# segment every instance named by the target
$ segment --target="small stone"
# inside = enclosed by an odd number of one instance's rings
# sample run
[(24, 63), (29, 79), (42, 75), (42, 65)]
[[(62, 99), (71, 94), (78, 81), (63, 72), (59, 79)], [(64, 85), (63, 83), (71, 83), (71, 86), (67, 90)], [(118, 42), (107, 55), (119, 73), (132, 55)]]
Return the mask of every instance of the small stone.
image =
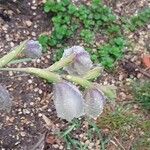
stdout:
[(137, 78), (141, 78), (142, 76), (141, 72), (140, 74), (139, 72), (137, 75)]
[(26, 133), (24, 132), (20, 132), (20, 135), (23, 137), (27, 136), (26, 135)]
[(9, 71), (9, 75), (12, 76), (13, 76), (13, 72), (11, 71)]
[(60, 150), (64, 149), (63, 148), (62, 144), (59, 148)]
[(120, 74), (119, 77), (119, 81), (122, 81), (124, 77), (123, 74)]
[(39, 90), (39, 94), (42, 94), (42, 90), (40, 88)]
[(120, 92), (120, 97), (121, 95), (122, 99), (126, 99), (126, 94), (124, 92)]
[(55, 148), (59, 148), (59, 145), (58, 144), (54, 144), (53, 147)]
[(2, 28), (5, 32), (7, 29), (7, 27), (6, 26), (2, 26)]
[(33, 10), (36, 10), (36, 6), (31, 6), (32, 11)]
[(36, 33), (34, 32), (31, 33), (32, 36), (36, 36)]
[(90, 143), (90, 141), (88, 140), (84, 143), (87, 145), (91, 144)]
[(79, 137), (82, 138), (85, 136), (82, 134), (80, 134)]
[(15, 44), (12, 42), (10, 42), (10, 46), (13, 47), (14, 47)]
[(33, 106), (34, 104), (34, 102), (30, 102), (30, 105)]
[(35, 87), (34, 92), (37, 92), (38, 90), (38, 88), (36, 88)]
[(13, 11), (12, 10), (8, 10), (7, 13), (9, 15), (13, 15)]
[(39, 59), (37, 59), (36, 62), (39, 63), (42, 61)]
[(40, 117), (42, 117), (42, 114), (40, 113), (37, 115)]
[(34, 28), (37, 28), (39, 26), (35, 25), (34, 24)]
[(29, 78), (28, 83), (30, 83), (31, 85), (32, 81), (31, 78), (30, 80)]
[(27, 19), (26, 24), (29, 28), (32, 24), (33, 23), (29, 20), (28, 21)]
[(23, 114), (30, 114), (30, 111), (27, 109), (23, 109)]

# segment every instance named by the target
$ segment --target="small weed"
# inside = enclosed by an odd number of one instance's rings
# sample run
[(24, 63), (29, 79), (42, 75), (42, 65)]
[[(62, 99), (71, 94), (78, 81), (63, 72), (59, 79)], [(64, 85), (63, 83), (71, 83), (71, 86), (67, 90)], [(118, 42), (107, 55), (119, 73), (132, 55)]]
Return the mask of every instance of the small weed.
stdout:
[(87, 150), (87, 146), (82, 144), (82, 143), (73, 137), (72, 138), (73, 130), (80, 128), (81, 124), (81, 123), (78, 119), (74, 119), (70, 124), (70, 126), (64, 131), (60, 133), (59, 134), (58, 136), (63, 139), (66, 143), (66, 149), (71, 149), (76, 148), (78, 150)]
[(131, 17), (131, 18), (126, 25), (126, 28), (130, 30), (130, 31), (134, 31), (141, 27), (146, 26), (144, 25), (150, 22), (150, 8), (148, 8), (144, 9), (141, 13), (140, 11), (136, 16)]
[(121, 107), (117, 107), (115, 111), (113, 112), (109, 112), (104, 116), (100, 117), (98, 121), (98, 126), (108, 128), (112, 131), (117, 130), (122, 130), (128, 125), (132, 126), (137, 123), (137, 118), (138, 120), (137, 116), (132, 115), (134, 114), (129, 113), (129, 110), (128, 109), (124, 109)]
[(131, 149), (132, 150), (149, 150), (150, 146), (150, 134), (149, 133), (145, 133), (145, 135), (141, 136), (136, 140)]
[(142, 82), (135, 82), (133, 85), (133, 89), (132, 87), (133, 91), (134, 97), (137, 102), (144, 108), (148, 110), (150, 110), (150, 82), (148, 81), (142, 81), (144, 82), (140, 81)]
[[(73, 120), (68, 128), (64, 131), (58, 134), (59, 137), (63, 139), (66, 143), (66, 148), (69, 149), (74, 149), (74, 148), (78, 150), (88, 150), (88, 145), (84, 144), (83, 145), (80, 141), (73, 137), (73, 132), (75, 129), (79, 129), (81, 127), (81, 123), (78, 119), (74, 119), (76, 120)], [(109, 141), (109, 138), (108, 137), (104, 137), (101, 132), (100, 128), (91, 120), (90, 119), (85, 121), (89, 122), (88, 123), (88, 125), (87, 136), (88, 140), (92, 141), (96, 139), (99, 139), (100, 141), (101, 150), (105, 150)]]

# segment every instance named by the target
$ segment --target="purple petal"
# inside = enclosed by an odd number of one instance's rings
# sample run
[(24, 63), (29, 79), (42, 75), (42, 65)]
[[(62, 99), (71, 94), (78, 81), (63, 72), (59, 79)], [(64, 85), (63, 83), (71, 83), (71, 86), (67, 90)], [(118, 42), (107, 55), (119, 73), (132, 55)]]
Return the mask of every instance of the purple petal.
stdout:
[(74, 46), (68, 49), (64, 50), (63, 58), (68, 56), (72, 54), (75, 54), (76, 56), (74, 62), (72, 63), (68, 66), (63, 69), (66, 70), (69, 74), (78, 75), (82, 75), (86, 73), (86, 72), (90, 70), (93, 65), (92, 64), (92, 60), (91, 62), (90, 56), (88, 52), (84, 50), (84, 48), (80, 46)]
[(27, 57), (34, 58), (39, 58), (42, 54), (42, 48), (41, 44), (37, 41), (31, 40), (29, 40), (26, 45), (25, 50), (24, 48), (24, 52)]
[(74, 118), (77, 118), (83, 115), (83, 101), (82, 95), (78, 89), (77, 87), (70, 83), (66, 82), (60, 82), (55, 84), (54, 85), (54, 102), (56, 109), (58, 117), (65, 119), (68, 121), (70, 121)]
[(86, 115), (93, 118), (97, 118), (103, 111), (103, 109), (105, 102), (105, 98), (102, 92), (95, 88), (91, 89), (90, 89), (86, 91), (85, 95), (84, 99), (85, 97), (85, 111)]
[(5, 87), (4, 88), (1, 84), (0, 86), (0, 110), (3, 110), (9, 112), (11, 109), (12, 103), (12, 99), (11, 99), (9, 94)]

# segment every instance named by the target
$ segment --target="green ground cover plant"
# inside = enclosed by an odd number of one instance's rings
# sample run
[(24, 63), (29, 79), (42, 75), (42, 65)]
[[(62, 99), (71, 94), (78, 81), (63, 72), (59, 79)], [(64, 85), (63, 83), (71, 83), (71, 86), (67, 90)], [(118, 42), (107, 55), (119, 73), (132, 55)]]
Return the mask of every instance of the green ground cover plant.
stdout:
[(135, 31), (141, 27), (142, 27), (146, 26), (144, 25), (150, 22), (150, 8), (146, 8), (140, 12), (136, 15), (131, 17), (130, 20), (129, 19), (126, 23), (126, 28), (130, 30), (131, 31)]
[[(39, 37), (39, 40), (42, 45), (47, 48), (48, 46), (55, 47), (61, 49), (65, 47), (61, 45), (65, 45), (66, 41), (70, 38), (74, 40), (80, 40), (87, 45), (87, 48), (91, 55), (93, 61), (100, 62), (107, 68), (109, 68), (113, 67), (115, 62), (122, 56), (125, 44), (117, 44), (121, 38), (121, 42), (125, 43), (124, 39), (121, 35), (121, 32), (120, 27), (117, 23), (117, 18), (115, 14), (111, 11), (111, 9), (102, 4), (103, 3), (99, 0), (92, 0), (91, 4), (90, 6), (81, 4), (83, 5), (78, 6), (74, 5), (70, 0), (61, 0), (60, 2), (49, 0), (47, 0), (47, 1), (44, 6), (44, 12), (53, 14), (52, 20), (53, 26), (52, 35), (48, 36), (43, 35)], [(96, 35), (97, 33), (102, 34), (108, 36), (108, 44), (105, 44), (101, 46), (97, 46), (97, 53), (93, 53), (92, 49), (96, 42)], [(55, 55), (54, 61), (60, 60), (59, 59), (62, 54), (62, 51), (57, 50), (57, 53), (53, 54)], [(113, 50), (109, 49), (113, 44)], [(79, 34), (76, 33), (78, 32)]]
[[(50, 46), (58, 49), (54, 55), (54, 62), (59, 60), (62, 55), (62, 49), (66, 48), (65, 44), (68, 39), (75, 40), (79, 40), (84, 43), (86, 49), (91, 55), (93, 61), (102, 63), (103, 66), (107, 69), (113, 68), (118, 60), (122, 58), (124, 50), (127, 45), (127, 41), (123, 34), (123, 30), (134, 31), (140, 27), (142, 27), (150, 21), (150, 8), (146, 8), (137, 14), (138, 15), (133, 16), (129, 19), (120, 18), (121, 22), (117, 18), (117, 16), (113, 13), (111, 9), (103, 4), (101, 0), (91, 0), (91, 5), (82, 4), (78, 6), (74, 4), (69, 0), (53, 1), (55, 0), (47, 0), (44, 6), (44, 12), (53, 14), (51, 19), (53, 24), (52, 34), (49, 36), (45, 35), (41, 35), (39, 38), (40, 43), (47, 49), (49, 45)], [(107, 36), (108, 39), (107, 42), (102, 45), (97, 45), (96, 42), (96, 34), (98, 33)], [(96, 51), (93, 52), (92, 48), (96, 45)]]

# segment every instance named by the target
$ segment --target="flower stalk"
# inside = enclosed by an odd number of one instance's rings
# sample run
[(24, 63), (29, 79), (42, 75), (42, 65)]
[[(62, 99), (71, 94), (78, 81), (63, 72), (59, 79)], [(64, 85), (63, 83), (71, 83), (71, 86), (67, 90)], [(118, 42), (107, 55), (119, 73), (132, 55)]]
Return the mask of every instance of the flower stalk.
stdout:
[(92, 82), (89, 81), (80, 77), (71, 75), (63, 75), (62, 77), (67, 80), (75, 83), (80, 85), (85, 88), (90, 88), (92, 86)]
[(61, 81), (61, 76), (57, 74), (50, 72), (46, 70), (37, 68), (29, 67), (27, 68), (0, 68), (0, 71), (17, 71), (29, 73), (29, 74), (33, 74), (48, 81), (48, 82), (53, 83)]
[(91, 80), (95, 79), (100, 76), (102, 69), (102, 67), (98, 66), (94, 68), (86, 73), (83, 77), (83, 78), (87, 80)]
[(27, 40), (23, 42), (13, 50), (1, 58), (0, 59), (0, 68), (4, 67), (6, 65), (12, 60), (14, 59), (22, 52), (27, 41)]
[(47, 70), (52, 71), (56, 71), (68, 65), (73, 62), (73, 61), (75, 57), (75, 55), (73, 54), (69, 55), (68, 57), (64, 58), (63, 58), (55, 63), (49, 67), (48, 66)]

